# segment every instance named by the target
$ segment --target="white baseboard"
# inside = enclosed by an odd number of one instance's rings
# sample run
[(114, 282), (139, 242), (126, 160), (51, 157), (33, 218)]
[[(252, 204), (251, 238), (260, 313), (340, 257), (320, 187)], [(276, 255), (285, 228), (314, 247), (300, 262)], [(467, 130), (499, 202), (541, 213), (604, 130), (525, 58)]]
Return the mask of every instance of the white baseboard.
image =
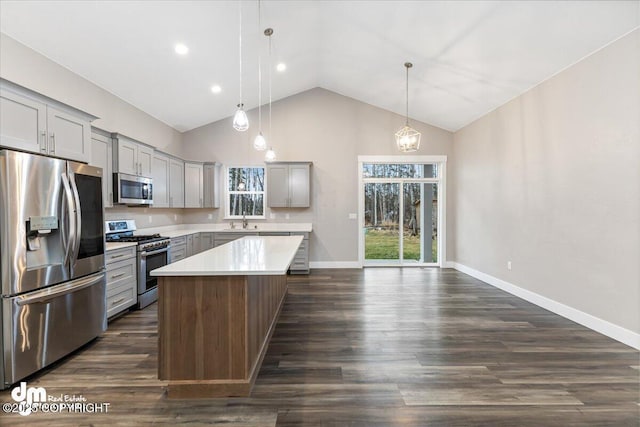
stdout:
[(325, 269), (343, 269), (360, 268), (362, 267), (358, 261), (337, 261), (333, 262), (329, 261), (317, 261), (309, 263), (310, 268)]
[(448, 262), (447, 266), (462, 272), (543, 308), (611, 338), (634, 348), (640, 350), (640, 334), (627, 329), (548, 298), (510, 283), (456, 262)]

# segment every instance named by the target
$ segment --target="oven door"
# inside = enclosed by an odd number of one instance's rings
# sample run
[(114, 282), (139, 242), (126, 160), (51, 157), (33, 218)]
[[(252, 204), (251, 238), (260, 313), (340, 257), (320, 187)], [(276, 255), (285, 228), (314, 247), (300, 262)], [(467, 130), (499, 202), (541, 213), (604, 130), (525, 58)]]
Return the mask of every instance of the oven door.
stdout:
[(150, 272), (155, 269), (165, 266), (170, 262), (169, 247), (150, 251), (143, 251), (138, 254), (139, 259), (138, 282), (138, 293), (139, 295), (156, 288), (157, 286), (157, 277), (150, 276)]

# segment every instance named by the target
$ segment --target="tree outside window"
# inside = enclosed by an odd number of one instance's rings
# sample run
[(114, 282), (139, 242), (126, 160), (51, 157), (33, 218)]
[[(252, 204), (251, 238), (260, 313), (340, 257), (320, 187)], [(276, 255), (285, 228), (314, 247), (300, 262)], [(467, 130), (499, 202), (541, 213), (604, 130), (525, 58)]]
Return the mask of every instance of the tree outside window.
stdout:
[(242, 218), (244, 215), (246, 218), (265, 219), (264, 203), (265, 195), (265, 167), (229, 167), (227, 170), (226, 201), (226, 217), (230, 219)]

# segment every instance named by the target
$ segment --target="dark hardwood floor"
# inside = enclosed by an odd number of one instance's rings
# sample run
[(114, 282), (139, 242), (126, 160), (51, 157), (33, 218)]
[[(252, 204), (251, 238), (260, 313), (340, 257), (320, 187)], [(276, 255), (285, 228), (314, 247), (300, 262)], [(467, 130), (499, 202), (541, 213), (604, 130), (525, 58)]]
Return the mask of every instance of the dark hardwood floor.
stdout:
[[(132, 425), (223, 424), (233, 426), (313, 425), (336, 426), (550, 426), (638, 426), (640, 418), (639, 352), (454, 270), (377, 268), (362, 270), (315, 270), (311, 276), (290, 276), (288, 297), (251, 396), (244, 398), (170, 401), (164, 397), (163, 382), (157, 379), (157, 312), (156, 304), (113, 321), (102, 337), (48, 369), (28, 379), (29, 386), (44, 386), (49, 395), (81, 395), (89, 402), (110, 402), (108, 414), (62, 414), (0, 415), (1, 425)], [(11, 401), (9, 389), (0, 393), (2, 403)]]

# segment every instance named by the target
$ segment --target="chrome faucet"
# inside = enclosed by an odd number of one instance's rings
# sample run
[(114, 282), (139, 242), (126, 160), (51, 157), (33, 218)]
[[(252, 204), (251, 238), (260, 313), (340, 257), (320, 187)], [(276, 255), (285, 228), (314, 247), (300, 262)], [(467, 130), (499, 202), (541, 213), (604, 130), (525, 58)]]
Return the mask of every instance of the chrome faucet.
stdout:
[(247, 215), (243, 214), (242, 223), (242, 227), (243, 229), (247, 229), (248, 225), (248, 219), (247, 221), (246, 216)]

